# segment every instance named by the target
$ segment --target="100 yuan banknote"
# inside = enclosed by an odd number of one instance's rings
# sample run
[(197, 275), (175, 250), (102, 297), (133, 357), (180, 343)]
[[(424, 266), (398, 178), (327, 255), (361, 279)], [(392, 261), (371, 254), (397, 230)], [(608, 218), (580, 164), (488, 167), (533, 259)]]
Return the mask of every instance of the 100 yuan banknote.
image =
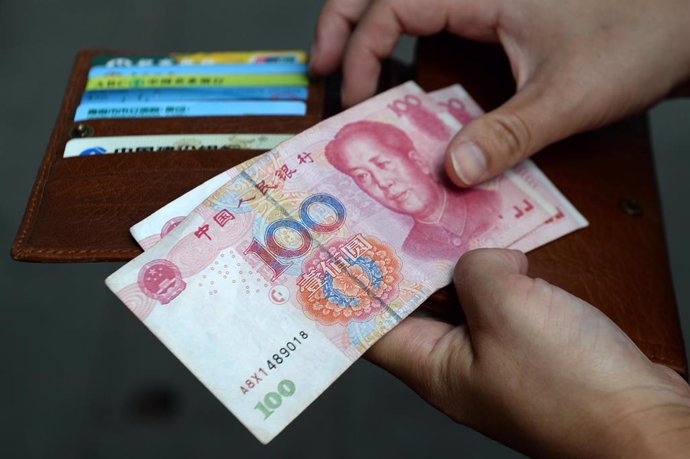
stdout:
[[(523, 179), (538, 193), (557, 208), (557, 213), (531, 232), (512, 244), (508, 248), (519, 250), (527, 252), (584, 227), (588, 226), (588, 222), (584, 217), (532, 161), (526, 160), (516, 166), (512, 170)], [(430, 93), (428, 95), (460, 123), (464, 125), (484, 113), (482, 109), (460, 85), (456, 84)]]
[[(510, 248), (526, 251), (531, 250), (578, 229), (587, 226), (586, 220), (531, 161), (527, 160), (513, 169), (541, 196), (557, 208), (557, 215), (510, 246)], [(231, 169), (216, 176), (167, 204), (156, 212), (131, 227), (131, 234), (144, 250), (148, 250), (179, 223), (198, 205), (208, 196), (229, 180), (235, 171)], [(462, 125), (481, 115), (483, 111), (479, 106), (460, 85), (456, 84), (427, 94), (438, 103), (441, 111), (445, 112)], [(458, 124), (450, 122), (451, 127)], [(444, 120), (448, 122), (448, 116)]]
[[(228, 181), (236, 171), (232, 169), (214, 177), (167, 204), (146, 218), (131, 227), (130, 231), (133, 237), (144, 250), (148, 250), (173, 229), (197, 206), (212, 193)], [(460, 122), (460, 126), (482, 113), (481, 108), (474, 102), (459, 84), (427, 94), (439, 103), (441, 112), (447, 111), (450, 116), (442, 120), (449, 124), (449, 129), (457, 129)], [(453, 122), (453, 117), (457, 122)]]
[(556, 212), (512, 172), (470, 190), (458, 190), (444, 183), (442, 169), (444, 149), (455, 132), (440, 118), (448, 115), (415, 84), (407, 83), (377, 96), (298, 135), (258, 159), (234, 168), (230, 179), (153, 247), (109, 277), (106, 284), (261, 442), (269, 442), (377, 340), (409, 314), (434, 291), (449, 283), (454, 263), (463, 252), (478, 247), (505, 247), (533, 230)]

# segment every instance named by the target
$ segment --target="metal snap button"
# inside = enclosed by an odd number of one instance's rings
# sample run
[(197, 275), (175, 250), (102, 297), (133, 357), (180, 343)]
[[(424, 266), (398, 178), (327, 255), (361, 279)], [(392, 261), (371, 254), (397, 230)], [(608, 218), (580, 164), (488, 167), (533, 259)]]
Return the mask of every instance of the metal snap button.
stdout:
[(643, 209), (640, 203), (635, 198), (627, 197), (623, 198), (619, 201), (619, 206), (622, 211), (626, 214), (632, 217), (639, 217), (643, 215)]
[(92, 126), (84, 124), (78, 124), (72, 128), (69, 134), (70, 138), (79, 138), (90, 137), (94, 135), (94, 130)]

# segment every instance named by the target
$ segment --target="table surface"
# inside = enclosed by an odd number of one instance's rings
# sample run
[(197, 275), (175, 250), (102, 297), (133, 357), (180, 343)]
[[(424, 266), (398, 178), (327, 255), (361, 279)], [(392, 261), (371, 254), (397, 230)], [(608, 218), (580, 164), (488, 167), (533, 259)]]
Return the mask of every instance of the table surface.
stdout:
[[(530, 275), (542, 278), (569, 291), (594, 305), (604, 312), (626, 332), (648, 357), (677, 371), (687, 378), (688, 368), (668, 262), (658, 192), (655, 178), (646, 116), (638, 116), (598, 130), (576, 136), (552, 145), (533, 157), (536, 163), (563, 193), (590, 222), (589, 227), (571, 234), (529, 253)], [(425, 90), (434, 90), (459, 81), (486, 111), (491, 110), (509, 98), (515, 89), (508, 62), (501, 49), (493, 45), (472, 43), (445, 34), (420, 40), (416, 57), (416, 79)]]

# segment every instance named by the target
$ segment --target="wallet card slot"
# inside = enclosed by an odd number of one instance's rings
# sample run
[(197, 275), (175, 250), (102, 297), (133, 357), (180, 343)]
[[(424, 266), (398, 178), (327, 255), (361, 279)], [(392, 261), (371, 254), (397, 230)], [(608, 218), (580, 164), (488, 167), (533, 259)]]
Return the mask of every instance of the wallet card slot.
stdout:
[(97, 137), (141, 135), (186, 134), (228, 134), (251, 133), (269, 134), (288, 133), (298, 133), (317, 123), (321, 119), (311, 115), (299, 116), (208, 117), (168, 118), (131, 118), (91, 120), (80, 122), (76, 122), (66, 127), (65, 143), (71, 138), (70, 134), (83, 130), (88, 133), (87, 137)]
[(105, 178), (110, 176), (133, 175), (141, 176), (149, 174), (164, 174), (176, 172), (211, 171), (220, 171), (228, 169), (263, 153), (263, 150), (230, 149), (226, 150), (207, 150), (201, 149), (189, 151), (160, 151), (123, 153), (67, 158), (54, 164), (52, 175), (52, 179), (60, 179), (66, 177), (73, 177), (78, 180), (84, 177), (91, 177), (100, 176)]
[(80, 103), (93, 57), (100, 55), (126, 55), (132, 52), (85, 50), (78, 54), (67, 88), (60, 112), (30, 197), (24, 217), (11, 253), (16, 259), (38, 261), (86, 261), (125, 260), (141, 252), (129, 234), (128, 228), (165, 204), (219, 173), (260, 154), (263, 150), (232, 150), (150, 151), (63, 158), (66, 143), (72, 138), (180, 134), (297, 134), (323, 120), (325, 105), (325, 80), (310, 80), (306, 116), (234, 116), (109, 119), (100, 119), (74, 122), (75, 111)]

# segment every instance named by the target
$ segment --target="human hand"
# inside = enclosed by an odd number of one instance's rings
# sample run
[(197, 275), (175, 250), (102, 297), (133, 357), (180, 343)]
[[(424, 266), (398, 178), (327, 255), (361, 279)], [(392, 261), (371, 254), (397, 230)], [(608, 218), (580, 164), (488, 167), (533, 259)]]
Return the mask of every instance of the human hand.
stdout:
[(433, 405), (454, 419), (527, 454), (540, 456), (581, 457), (670, 457), (685, 455), (690, 449), (690, 386), (677, 374), (666, 367), (651, 362), (613, 322), (593, 306), (542, 280), (526, 277), (527, 259), (521, 252), (507, 250), (483, 249), (467, 253), (460, 260), (455, 271), (455, 286), (467, 320), (467, 325), (455, 326), (428, 318), (409, 316), (370, 349), (367, 358), (397, 376)]
[(345, 105), (353, 105), (372, 95), (375, 91), (381, 59), (391, 54), (400, 34), (427, 35), (445, 30), (470, 39), (500, 42), (509, 57), (518, 92), (501, 107), (469, 123), (451, 142), (446, 153), (446, 169), (451, 180), (459, 186), (470, 186), (490, 178), (552, 143), (575, 133), (598, 127), (648, 107), (690, 76), (690, 27), (686, 24), (690, 13), (690, 0), (629, 1), (607, 0), (552, 1), (523, 0), (329, 0), (324, 5), (317, 25), (316, 40), (310, 60), (314, 73), (330, 73), (343, 63), (342, 99)]

